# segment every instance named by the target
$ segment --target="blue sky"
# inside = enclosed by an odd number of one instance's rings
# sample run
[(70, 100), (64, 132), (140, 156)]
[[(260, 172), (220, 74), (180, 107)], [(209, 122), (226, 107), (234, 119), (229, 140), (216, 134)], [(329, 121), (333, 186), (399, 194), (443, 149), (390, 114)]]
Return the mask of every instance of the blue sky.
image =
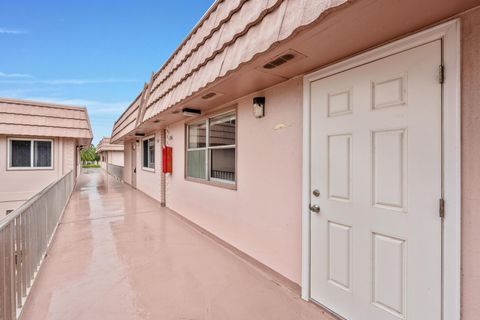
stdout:
[(110, 136), (113, 123), (140, 91), (152, 72), (158, 70), (169, 57), (213, 2), (213, 0), (177, 0), (173, 1), (153, 0), (95, 0), (72, 1), (66, 0), (0, 0), (0, 97), (48, 101), (67, 104), (87, 106), (92, 124), (95, 144), (104, 136)]

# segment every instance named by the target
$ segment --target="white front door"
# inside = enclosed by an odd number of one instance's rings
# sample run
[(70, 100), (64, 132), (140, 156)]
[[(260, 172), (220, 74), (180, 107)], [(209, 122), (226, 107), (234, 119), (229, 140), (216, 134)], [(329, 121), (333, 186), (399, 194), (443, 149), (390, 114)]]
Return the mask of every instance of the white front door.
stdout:
[(441, 85), (438, 78), (438, 71), (441, 64), (441, 41), (439, 40), (315, 81), (311, 83), (311, 204), (320, 207), (319, 213), (311, 212), (311, 298), (348, 320), (388, 320), (392, 319), (441, 320), (442, 250), (441, 219), (439, 215), (439, 201), (442, 191), (442, 140)]

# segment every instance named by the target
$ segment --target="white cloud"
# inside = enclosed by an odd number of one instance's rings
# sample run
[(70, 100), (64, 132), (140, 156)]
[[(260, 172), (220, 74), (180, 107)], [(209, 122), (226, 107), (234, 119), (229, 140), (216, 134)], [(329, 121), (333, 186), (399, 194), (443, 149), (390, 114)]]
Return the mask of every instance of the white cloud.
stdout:
[(69, 104), (73, 105), (86, 106), (90, 115), (119, 115), (125, 109), (129, 106), (130, 102), (123, 101), (115, 102), (106, 102), (93, 100), (75, 99), (66, 99), (61, 102), (63, 104)]
[(0, 72), (0, 78), (20, 78), (29, 79), (34, 78), (33, 76), (28, 74), (14, 73), (10, 73)]
[(28, 32), (27, 30), (21, 29), (15, 29), (1, 28), (0, 26), (0, 34), (9, 34), (14, 35), (23, 34), (27, 34)]
[(61, 96), (64, 92), (55, 87), (35, 87), (31, 86), (21, 87), (3, 88), (0, 85), (0, 97), (7, 97), (13, 99), (28, 99), (29, 96), (51, 96), (49, 97)]

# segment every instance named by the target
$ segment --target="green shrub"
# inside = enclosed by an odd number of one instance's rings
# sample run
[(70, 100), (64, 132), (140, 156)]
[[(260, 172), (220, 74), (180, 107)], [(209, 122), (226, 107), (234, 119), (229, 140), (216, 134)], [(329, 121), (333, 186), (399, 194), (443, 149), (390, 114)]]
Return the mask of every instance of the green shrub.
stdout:
[(100, 165), (96, 164), (82, 164), (82, 168), (100, 168)]

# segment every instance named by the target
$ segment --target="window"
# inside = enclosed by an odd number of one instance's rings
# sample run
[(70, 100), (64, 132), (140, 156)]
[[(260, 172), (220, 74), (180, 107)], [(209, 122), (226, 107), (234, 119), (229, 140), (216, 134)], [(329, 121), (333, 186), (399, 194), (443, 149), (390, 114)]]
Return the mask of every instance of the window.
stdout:
[(187, 155), (186, 176), (191, 178), (217, 182), (229, 183), (233, 184), (236, 180), (236, 112), (225, 114), (210, 118), (194, 124), (188, 125), (187, 130)]
[(155, 166), (155, 139), (156, 138), (152, 137), (151, 138), (147, 138), (143, 140), (143, 168), (148, 169), (150, 169), (154, 170)]
[(52, 145), (52, 140), (41, 140), (19, 139), (9, 139), (9, 168), (18, 169), (52, 169), (52, 164), (53, 152)]
[(13, 209), (9, 209), (11, 210), (6, 210), (6, 215), (8, 215), (14, 211)]

